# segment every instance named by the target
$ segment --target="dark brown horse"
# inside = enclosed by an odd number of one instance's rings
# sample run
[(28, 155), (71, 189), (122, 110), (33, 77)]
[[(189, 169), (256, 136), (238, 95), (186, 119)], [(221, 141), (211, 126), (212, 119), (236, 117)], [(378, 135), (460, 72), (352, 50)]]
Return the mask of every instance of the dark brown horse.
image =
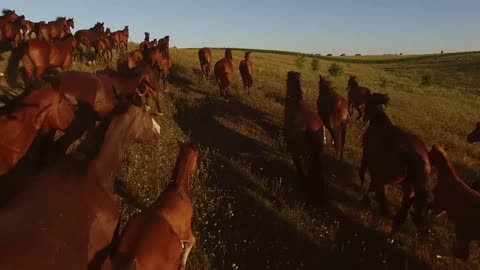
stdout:
[(292, 158), (297, 171), (303, 181), (305, 181), (315, 190), (319, 189), (322, 197), (324, 196), (324, 184), (322, 154), (323, 156), (323, 124), (318, 114), (314, 111), (310, 110), (304, 100), (300, 82), (300, 73), (296, 72), (290, 71), (287, 78), (287, 90), (285, 102), (284, 121), (284, 133), (287, 150), (290, 154)]
[(469, 258), (469, 245), (472, 240), (480, 240), (480, 219), (478, 215), (480, 208), (480, 193), (472, 189), (461, 180), (456, 171), (448, 159), (446, 151), (441, 146), (433, 145), (429, 155), (433, 167), (436, 168), (438, 177), (437, 185), (434, 189), (434, 201), (433, 206), (436, 213), (445, 211), (450, 219), (454, 221), (455, 225), (456, 243), (455, 256), (465, 259)]
[(92, 46), (97, 43), (98, 39), (99, 39), (104, 36), (104, 23), (97, 22), (93, 27), (88, 29), (78, 30), (74, 35), (77, 40), (78, 45), (79, 44), (83, 44), (86, 48), (85, 52), (87, 53), (91, 51)]
[(0, 20), (9, 21), (13, 21), (17, 19), (18, 19), (19, 16), (16, 14), (15, 10), (3, 9), (2, 12), (3, 15), (0, 16)]
[(39, 130), (44, 128), (64, 130), (71, 124), (76, 108), (76, 99), (69, 95), (64, 95), (56, 91), (48, 84), (28, 94), (11, 104), (9, 104), (0, 117), (0, 175), (3, 175), (13, 168), (20, 159), (28, 150)]
[(114, 195), (114, 182), (121, 166), (126, 146), (134, 142), (141, 143), (151, 143), (159, 134), (159, 126), (150, 115), (149, 111), (143, 106), (138, 107), (132, 105), (116, 109), (115, 116), (109, 125), (98, 153), (90, 160), (76, 161), (67, 157), (43, 170), (32, 178), (29, 186), (0, 210), (0, 260), (4, 269), (48, 269), (52, 270), (71, 269), (96, 269), (106, 259), (115, 229), (119, 221), (120, 205)]
[(20, 60), (25, 68), (26, 76), (27, 81), (39, 80), (38, 81), (42, 80), (42, 76), (48, 68), (60, 68), (64, 71), (68, 70), (71, 66), (73, 61), (73, 57), (76, 52), (77, 45), (76, 40), (70, 33), (61, 40), (49, 41), (35, 39), (26, 41), (20, 45), (17, 49), (13, 50), (6, 71), (9, 83), (14, 87), (17, 83), (17, 71)]
[(120, 73), (121, 72), (125, 73), (134, 68), (140, 63), (143, 61), (143, 56), (140, 50), (137, 49), (132, 52), (127, 56), (121, 57), (118, 58), (117, 63), (117, 69)]
[(119, 30), (112, 33), (111, 34), (112, 39), (113, 43), (113, 47), (114, 47), (120, 52), (124, 52), (128, 50), (129, 29), (126, 25), (123, 30)]
[[(79, 104), (79, 108), (74, 121), (69, 128), (65, 130), (65, 134), (56, 141), (53, 149), (61, 153), (66, 151), (72, 142), (81, 137), (84, 132), (92, 129), (95, 125), (96, 120), (101, 120), (108, 116), (117, 105), (119, 99), (117, 96), (123, 97), (144, 89), (148, 86), (153, 89), (158, 89), (155, 75), (152, 69), (147, 65), (141, 65), (127, 74), (123, 74), (112, 70), (108, 68), (95, 74), (77, 71), (69, 71), (60, 73), (52, 82), (60, 92), (69, 94), (77, 98)], [(153, 99), (158, 105), (158, 100)]]
[(21, 30), (24, 24), (25, 18), (23, 15), (18, 17), (12, 21), (8, 20), (0, 20), (0, 42), (5, 41), (9, 42), (12, 48), (17, 48), (18, 45), (21, 39)]
[(231, 85), (233, 81), (234, 68), (233, 67), (233, 58), (231, 49), (227, 48), (225, 51), (225, 55), (223, 59), (217, 61), (214, 67), (214, 72), (216, 80), (219, 86), (220, 95), (225, 97), (227, 99), (229, 98), (231, 89)]
[(365, 104), (366, 100), (367, 97), (371, 94), (371, 90), (369, 88), (365, 87), (361, 87), (356, 80), (356, 76), (354, 76), (350, 75), (349, 78), (347, 87), (348, 95), (348, 111), (350, 116), (353, 116), (353, 109), (355, 108), (358, 114), (358, 115), (355, 121), (357, 121), (362, 118), (363, 114), (361, 108), (361, 106)]
[(239, 70), (242, 78), (244, 89), (245, 90), (247, 90), (247, 93), (250, 94), (250, 89), (253, 84), (253, 78), (252, 80), (253, 70), (253, 64), (250, 58), (250, 56), (251, 52), (245, 52), (244, 60), (241, 61), (239, 65)]
[(413, 220), (420, 228), (426, 225), (426, 207), (431, 196), (431, 192), (428, 187), (427, 178), (431, 170), (430, 162), (428, 156), (428, 150), (422, 140), (416, 136), (394, 125), (387, 116), (382, 106), (387, 104), (390, 98), (385, 94), (373, 93), (367, 98), (365, 110), (364, 120), (369, 121), (369, 125), (363, 136), (363, 154), (360, 171), (360, 178), (363, 185), (366, 170), (370, 173), (370, 185), (368, 190), (376, 192), (376, 198), (380, 206), (380, 211), (384, 216), (388, 211), (387, 201), (385, 190), (387, 185), (398, 184), (402, 185), (403, 195), (402, 204), (394, 219), (394, 228), (399, 227), (405, 220), (413, 202), (416, 210)]
[[(122, 269), (126, 266), (136, 264), (137, 269), (185, 269), (188, 256), (196, 241), (191, 229), (191, 222), (193, 211), (192, 203), (190, 197), (190, 178), (195, 168), (198, 155), (198, 147), (190, 143), (180, 144), (180, 150), (173, 174), (174, 181), (162, 192), (155, 203), (142, 212), (131, 217), (122, 233), (117, 251), (113, 253), (115, 257), (114, 269)], [(182, 244), (186, 245), (182, 257)]]
[(145, 53), (149, 50), (147, 49), (151, 49), (158, 45), (157, 39), (155, 39), (152, 41), (150, 41), (150, 33), (146, 32), (143, 34), (145, 35), (144, 39), (145, 40), (140, 43), (139, 48), (142, 53)]
[[(112, 51), (114, 47), (114, 42), (111, 35), (107, 35), (109, 31), (106, 31), (104, 36), (98, 38), (96, 43), (94, 44), (93, 45), (95, 52), (96, 57), (98, 60), (101, 56), (105, 63), (111, 62), (113, 58), (113, 53)], [(109, 28), (106, 29), (109, 30)]]
[(42, 39), (48, 41), (62, 38), (66, 35), (71, 33), (70, 28), (74, 28), (74, 23), (73, 18), (68, 19), (68, 21), (66, 17), (57, 17), (56, 21), (51, 21), (47, 23), (40, 23), (38, 26), (39, 34), (38, 39)]
[(341, 162), (343, 159), (343, 152), (347, 129), (348, 111), (348, 107), (346, 99), (337, 93), (332, 85), (330, 80), (320, 74), (319, 87), (319, 95), (317, 101), (317, 110), (325, 126), (329, 132), (336, 150), (336, 156)]
[(211, 49), (205, 47), (198, 50), (198, 56), (200, 64), (200, 67), (204, 80), (210, 80), (211, 66), (212, 58), (212, 54)]
[(480, 122), (477, 122), (475, 128), (467, 137), (467, 141), (470, 143), (472, 143), (480, 141)]
[(154, 69), (158, 70), (160, 76), (159, 80), (161, 79), (163, 82), (164, 90), (167, 91), (167, 80), (172, 63), (169, 53), (169, 36), (165, 36), (165, 37), (159, 40), (157, 46), (151, 49), (145, 49), (146, 53), (144, 54), (144, 58)]

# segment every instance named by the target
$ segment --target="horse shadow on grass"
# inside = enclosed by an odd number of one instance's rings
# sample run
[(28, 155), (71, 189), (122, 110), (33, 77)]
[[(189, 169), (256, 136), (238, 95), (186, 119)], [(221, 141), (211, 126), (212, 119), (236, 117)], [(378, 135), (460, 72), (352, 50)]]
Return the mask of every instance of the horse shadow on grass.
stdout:
[[(190, 105), (187, 100), (181, 99), (177, 100), (181, 105), (176, 116), (176, 120), (183, 132), (190, 135), (192, 141), (212, 149), (217, 149), (214, 178), (208, 185), (221, 190), (229, 198), (225, 205), (217, 210), (216, 217), (227, 217), (227, 205), (232, 205), (234, 216), (195, 226), (197, 230), (203, 230), (204, 234), (215, 234), (215, 239), (201, 244), (216, 254), (211, 257), (214, 268), (227, 269), (310, 269), (357, 269), (359, 265), (368, 269), (404, 269), (407, 262), (412, 269), (430, 269), (426, 266), (399, 249), (389, 244), (383, 234), (352, 221), (340, 210), (332, 206), (327, 206), (322, 210), (331, 218), (330, 223), (340, 222), (334, 241), (324, 238), (314, 239), (280, 214), (281, 209), (297, 200), (302, 200), (311, 207), (312, 203), (308, 199), (296, 197), (279, 198), (249, 179), (253, 177), (275, 181), (283, 177), (291, 193), (302, 194), (297, 180), (297, 175), (290, 164), (286, 162), (285, 155), (258, 140), (245, 136), (237, 129), (228, 127), (218, 121), (218, 116), (228, 120), (237, 117), (245, 118), (255, 122), (260, 129), (270, 130), (266, 133), (280, 135), (280, 126), (264, 121), (253, 121), (262, 117), (262, 113), (234, 99), (228, 102), (218, 99), (208, 98), (197, 104)], [(352, 177), (354, 171), (349, 164), (340, 165), (341, 172), (336, 174), (342, 178)], [(340, 192), (335, 192), (331, 198), (344, 201), (348, 198), (351, 205), (359, 203)], [(327, 173), (331, 172), (335, 161), (327, 155), (325, 162)], [(247, 171), (235, 161), (242, 157), (250, 165)]]

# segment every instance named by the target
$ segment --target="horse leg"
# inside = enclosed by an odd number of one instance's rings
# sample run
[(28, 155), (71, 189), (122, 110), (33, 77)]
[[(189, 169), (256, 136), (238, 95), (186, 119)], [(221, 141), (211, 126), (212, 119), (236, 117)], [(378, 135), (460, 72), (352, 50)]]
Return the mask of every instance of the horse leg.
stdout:
[(342, 122), (340, 123), (341, 133), (341, 138), (340, 136), (341, 142), (339, 143), (340, 153), (340, 161), (343, 161), (343, 157), (344, 147), (346, 141), (346, 137), (347, 127), (346, 122)]
[(375, 195), (378, 205), (379, 203), (379, 207), (380, 215), (382, 216), (386, 216), (389, 214), (388, 207), (388, 203), (385, 192), (386, 190), (386, 186), (382, 184), (378, 184), (378, 186), (375, 186)]
[(348, 100), (348, 111), (350, 118), (353, 114), (353, 102), (350, 100)]
[(186, 263), (190, 252), (194, 245), (196, 241), (196, 237), (195, 239), (190, 229), (190, 234), (189, 238), (185, 241), (181, 241), (185, 243), (184, 254), (183, 252), (182, 260), (181, 264), (180, 269), (183, 270), (186, 268)]
[(405, 183), (402, 187), (403, 191), (403, 195), (401, 207), (400, 208), (394, 217), (392, 230), (395, 230), (399, 228), (405, 221), (408, 215), (408, 213), (413, 202), (414, 194), (414, 188), (410, 183), (409, 185), (410, 181), (408, 179), (408, 178), (404, 180), (406, 184)]
[(457, 223), (455, 227), (456, 236), (456, 240), (454, 248), (454, 253), (455, 257), (460, 258), (465, 260), (468, 259), (469, 255), (469, 245), (471, 241), (463, 232), (463, 231)]
[(46, 70), (48, 68), (44, 66), (37, 66), (36, 69), (36, 79), (37, 81), (41, 81), (42, 80), (42, 76)]
[(357, 104), (356, 103), (355, 108), (358, 114), (357, 118), (355, 119), (355, 123), (356, 122), (360, 119), (362, 118), (363, 114), (359, 105)]

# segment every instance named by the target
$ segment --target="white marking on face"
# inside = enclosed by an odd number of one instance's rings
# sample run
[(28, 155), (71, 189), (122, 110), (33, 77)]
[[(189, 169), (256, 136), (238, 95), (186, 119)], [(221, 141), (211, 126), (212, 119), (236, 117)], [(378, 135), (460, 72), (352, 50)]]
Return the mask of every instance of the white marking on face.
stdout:
[(160, 135), (160, 128), (159, 124), (155, 121), (153, 117), (152, 116), (153, 131), (158, 135)]

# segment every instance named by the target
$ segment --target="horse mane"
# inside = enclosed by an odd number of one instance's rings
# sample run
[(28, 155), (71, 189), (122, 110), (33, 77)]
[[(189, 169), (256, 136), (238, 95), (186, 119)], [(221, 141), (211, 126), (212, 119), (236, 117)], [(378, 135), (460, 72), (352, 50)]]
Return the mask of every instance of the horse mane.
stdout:
[(56, 17), (56, 20), (66, 20), (66, 17)]
[(303, 100), (303, 92), (301, 88), (300, 79), (301, 74), (299, 72), (289, 71), (287, 77), (287, 101), (289, 98), (295, 101), (302, 100)]
[(3, 15), (6, 15), (8, 13), (15, 13), (15, 11), (13, 10), (7, 9), (3, 9), (2, 12)]
[(350, 88), (351, 87), (359, 87), (359, 83), (357, 82), (356, 77), (353, 77), (349, 78), (348, 85), (349, 90)]
[(389, 104), (390, 100), (388, 94), (376, 93), (372, 93), (367, 99), (367, 104), (376, 105), (383, 105), (387, 106)]
[(318, 77), (320, 77), (319, 86), (319, 90), (323, 89), (321, 88), (325, 88), (330, 92), (334, 92), (335, 88), (332, 84), (332, 82), (327, 78), (321, 75)]

